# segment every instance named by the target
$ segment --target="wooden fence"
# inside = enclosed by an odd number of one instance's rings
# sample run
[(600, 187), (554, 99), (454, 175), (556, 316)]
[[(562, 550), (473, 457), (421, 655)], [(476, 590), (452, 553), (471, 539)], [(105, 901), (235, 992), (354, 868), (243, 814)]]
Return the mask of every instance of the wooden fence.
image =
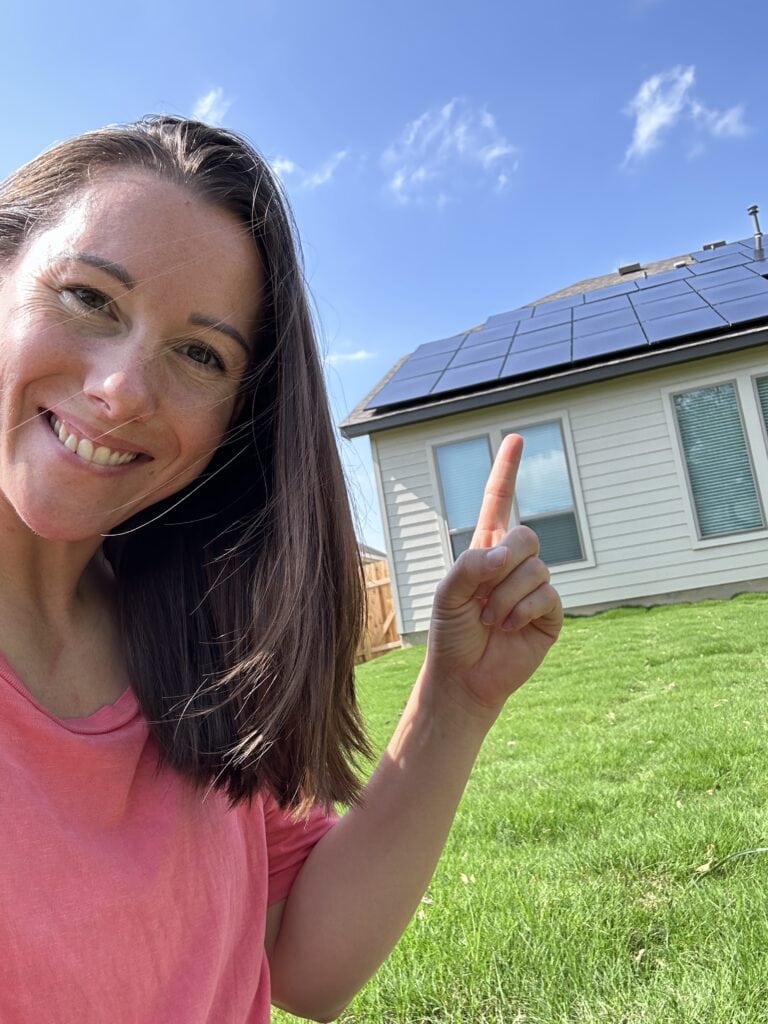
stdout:
[(358, 662), (368, 661), (388, 651), (402, 646), (402, 642), (398, 633), (388, 563), (385, 559), (381, 561), (364, 563), (367, 600), (367, 627), (357, 657)]

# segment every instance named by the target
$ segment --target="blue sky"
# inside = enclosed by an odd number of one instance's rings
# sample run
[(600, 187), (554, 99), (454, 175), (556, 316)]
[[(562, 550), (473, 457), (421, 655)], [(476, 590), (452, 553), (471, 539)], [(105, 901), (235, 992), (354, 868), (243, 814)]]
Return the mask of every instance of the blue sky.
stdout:
[[(694, 250), (710, 240), (743, 238), (752, 232), (746, 206), (762, 202), (768, 230), (766, 111), (768, 84), (762, 55), (768, 20), (765, 2), (643, 0), (438, 3), (397, 0), (377, 4), (356, 0), (156, 3), (138, 0), (129, 6), (76, 1), (52, 11), (50, 1), (34, 0), (5, 7), (0, 87), (5, 99), (0, 175), (70, 134), (157, 111), (201, 115), (244, 133), (278, 169), (292, 202), (305, 250), (308, 279), (320, 321), (330, 395), (338, 422), (400, 357), (421, 344), (484, 322), (486, 318), (627, 262), (654, 260)], [(383, 547), (367, 439), (342, 443), (362, 540)]]

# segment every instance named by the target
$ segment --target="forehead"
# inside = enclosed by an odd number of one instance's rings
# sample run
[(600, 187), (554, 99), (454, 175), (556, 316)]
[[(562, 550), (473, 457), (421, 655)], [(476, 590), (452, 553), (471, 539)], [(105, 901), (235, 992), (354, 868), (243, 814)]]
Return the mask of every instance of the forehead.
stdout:
[(232, 214), (201, 199), (190, 190), (148, 174), (138, 172), (103, 176), (68, 200), (56, 221), (33, 238), (28, 251), (45, 260), (83, 251), (123, 266), (141, 287), (170, 287), (235, 309), (249, 321), (255, 318), (263, 281), (261, 264), (250, 232)]

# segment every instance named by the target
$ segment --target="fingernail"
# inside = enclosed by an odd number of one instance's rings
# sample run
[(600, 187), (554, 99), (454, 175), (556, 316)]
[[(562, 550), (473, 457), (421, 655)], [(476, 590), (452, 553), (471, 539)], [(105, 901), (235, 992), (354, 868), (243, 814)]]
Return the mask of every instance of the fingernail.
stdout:
[(489, 565), (493, 568), (500, 568), (506, 561), (508, 553), (508, 549), (502, 545), (489, 550), (487, 553), (486, 558)]
[(489, 625), (493, 624), (495, 617), (493, 612), (488, 605), (483, 611), (481, 616), (481, 620), (485, 625)]

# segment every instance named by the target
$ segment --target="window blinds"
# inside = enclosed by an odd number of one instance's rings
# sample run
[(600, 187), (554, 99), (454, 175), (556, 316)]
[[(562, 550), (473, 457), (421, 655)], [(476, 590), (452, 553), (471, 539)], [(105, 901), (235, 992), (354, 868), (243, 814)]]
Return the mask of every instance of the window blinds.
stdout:
[(693, 390), (674, 396), (675, 408), (700, 534), (704, 538), (762, 528), (765, 524), (758, 496), (735, 386), (732, 382), (721, 385)]

